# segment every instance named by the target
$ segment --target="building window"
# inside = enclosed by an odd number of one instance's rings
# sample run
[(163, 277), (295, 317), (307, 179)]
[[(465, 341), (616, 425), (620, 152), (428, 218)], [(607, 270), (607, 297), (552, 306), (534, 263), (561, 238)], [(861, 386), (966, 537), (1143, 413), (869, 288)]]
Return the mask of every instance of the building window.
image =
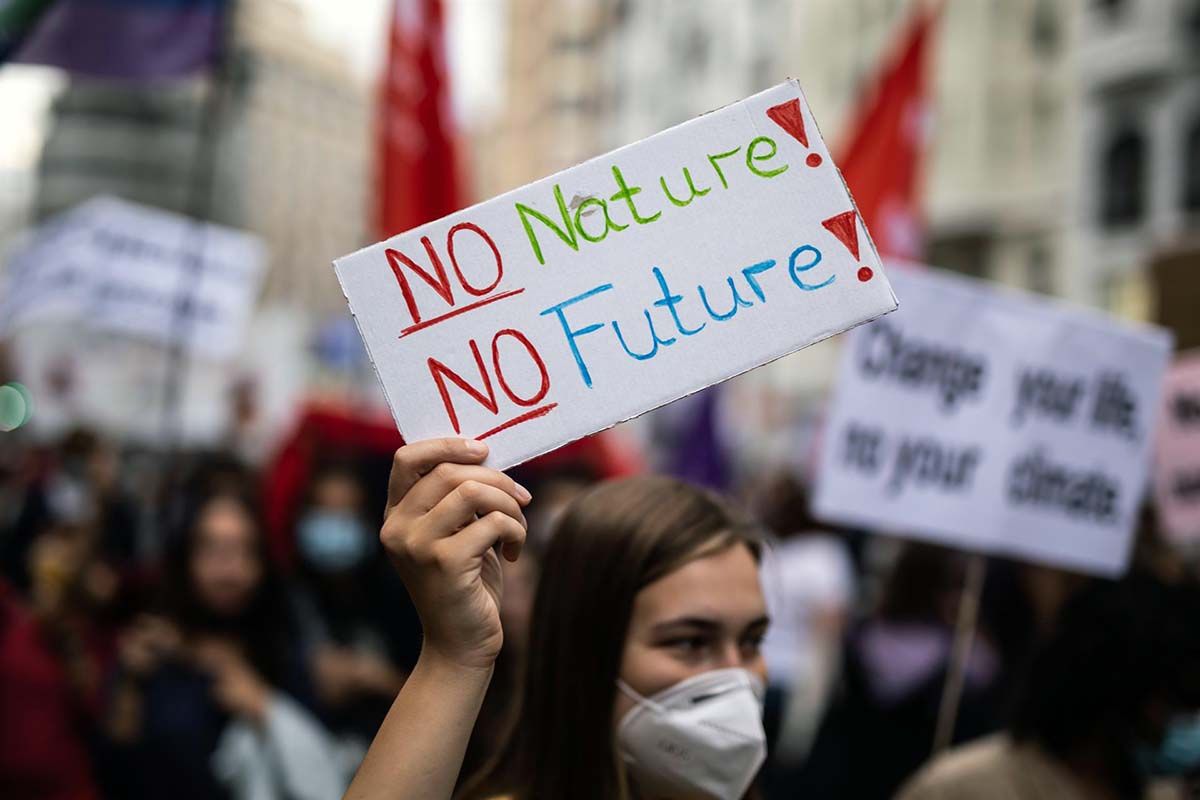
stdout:
[(1200, 39), (1200, 0), (1191, 0), (1185, 8), (1184, 15), (1184, 28), (1186, 32), (1190, 34), (1193, 39)]
[(1141, 221), (1145, 204), (1145, 179), (1146, 147), (1143, 135), (1135, 129), (1126, 128), (1118, 131), (1110, 140), (1103, 154), (1102, 169), (1101, 222), (1107, 226), (1131, 225)]
[(1051, 58), (1057, 54), (1060, 37), (1058, 10), (1058, 4), (1050, 0), (1038, 0), (1033, 12), (1031, 35), (1033, 47), (1036, 54), (1044, 58)]
[(1192, 121), (1191, 125), (1184, 138), (1184, 181), (1183, 204), (1184, 208), (1189, 211), (1200, 212), (1200, 113)]

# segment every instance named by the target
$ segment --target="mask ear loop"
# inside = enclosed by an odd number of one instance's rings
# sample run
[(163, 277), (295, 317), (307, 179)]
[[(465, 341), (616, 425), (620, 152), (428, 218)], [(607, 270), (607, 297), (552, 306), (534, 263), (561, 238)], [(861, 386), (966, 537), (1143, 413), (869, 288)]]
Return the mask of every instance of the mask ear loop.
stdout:
[(665, 709), (658, 703), (640, 694), (620, 678), (617, 678), (616, 683), (619, 690), (639, 706), (644, 706), (648, 707), (659, 714), (665, 713)]

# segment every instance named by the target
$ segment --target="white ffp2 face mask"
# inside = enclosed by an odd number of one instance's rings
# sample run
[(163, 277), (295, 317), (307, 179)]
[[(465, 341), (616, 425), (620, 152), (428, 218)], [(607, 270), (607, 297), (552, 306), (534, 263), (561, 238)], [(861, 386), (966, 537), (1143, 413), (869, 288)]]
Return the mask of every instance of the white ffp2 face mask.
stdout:
[(618, 688), (637, 703), (621, 720), (616, 731), (621, 754), (642, 796), (681, 797), (702, 793), (719, 800), (738, 800), (745, 794), (766, 757), (766, 739), (762, 724), (763, 683), (755, 675), (739, 667), (706, 672), (680, 682), (647, 699), (619, 679)]

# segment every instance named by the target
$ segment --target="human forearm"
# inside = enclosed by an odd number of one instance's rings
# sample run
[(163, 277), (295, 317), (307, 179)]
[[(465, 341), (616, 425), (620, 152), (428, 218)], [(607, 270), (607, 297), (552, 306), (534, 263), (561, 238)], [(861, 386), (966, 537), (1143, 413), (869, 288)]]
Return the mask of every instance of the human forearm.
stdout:
[(480, 465), (488, 451), (484, 443), (442, 438), (406, 445), (397, 451), (389, 481), (388, 503), (379, 538), (400, 574), (421, 619), (425, 640), (417, 665), (399, 693), (346, 794), (347, 800), (449, 800), (503, 640), (500, 612), (503, 579), (499, 553), (513, 562), (519, 557), (527, 527), (522, 507), (530, 501), (530, 494), (504, 474)]
[(453, 792), (467, 744), (492, 674), (491, 667), (463, 666), (427, 647), (393, 704), (345, 795), (346, 800), (388, 800), (393, 797), (408, 800), (447, 800)]

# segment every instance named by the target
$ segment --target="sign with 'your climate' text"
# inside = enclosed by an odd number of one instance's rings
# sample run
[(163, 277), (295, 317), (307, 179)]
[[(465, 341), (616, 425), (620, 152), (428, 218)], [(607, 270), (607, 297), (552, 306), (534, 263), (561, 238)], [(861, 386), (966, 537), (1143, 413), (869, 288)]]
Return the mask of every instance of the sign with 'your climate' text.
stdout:
[(788, 83), (340, 259), (335, 268), (398, 425), (407, 440), (456, 435), (486, 440), (491, 448), (488, 464), (502, 469), (772, 360), (895, 309), (896, 301), (873, 246), (795, 82)]
[(1123, 573), (1146, 486), (1163, 374), (1170, 356), (1171, 336), (1159, 328), (1125, 326), (1098, 314), (968, 279), (926, 271), (892, 275), (905, 306), (901, 311), (848, 336), (824, 441), (814, 508), (820, 517), (917, 537), (948, 545), (1105, 575)]

